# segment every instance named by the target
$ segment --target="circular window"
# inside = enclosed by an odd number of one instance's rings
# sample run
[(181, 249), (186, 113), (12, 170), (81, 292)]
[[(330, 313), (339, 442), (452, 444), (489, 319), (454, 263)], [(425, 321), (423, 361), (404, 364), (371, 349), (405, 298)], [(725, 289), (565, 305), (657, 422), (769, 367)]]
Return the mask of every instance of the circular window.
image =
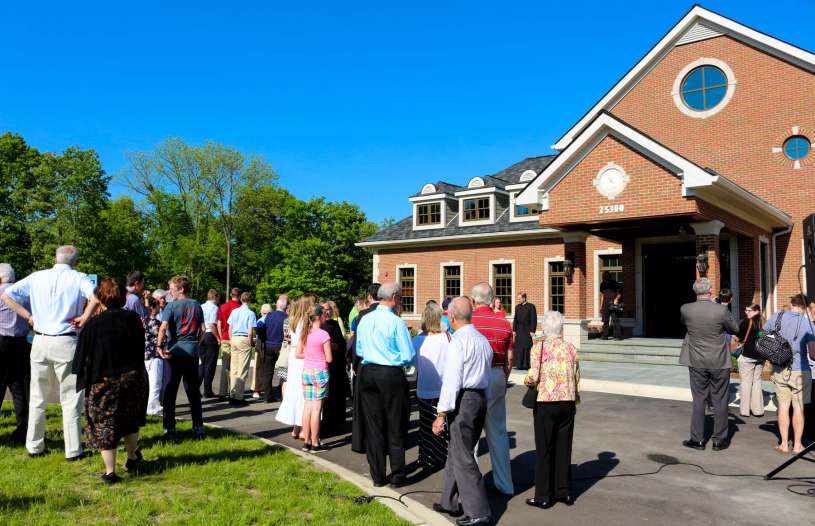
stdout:
[(809, 153), (811, 146), (810, 142), (805, 136), (797, 135), (788, 138), (784, 143), (783, 148), (784, 153), (790, 160), (799, 160), (805, 157)]
[(682, 101), (691, 109), (697, 111), (705, 111), (715, 107), (724, 100), (728, 87), (727, 77), (723, 71), (717, 67), (710, 65), (704, 65), (696, 68), (689, 72), (682, 82), (681, 89)]

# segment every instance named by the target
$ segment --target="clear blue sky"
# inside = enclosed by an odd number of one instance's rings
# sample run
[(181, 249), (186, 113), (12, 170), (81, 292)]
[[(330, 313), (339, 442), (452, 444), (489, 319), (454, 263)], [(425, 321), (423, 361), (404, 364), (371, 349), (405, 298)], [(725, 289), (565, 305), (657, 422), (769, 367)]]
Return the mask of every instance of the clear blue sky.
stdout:
[[(302, 199), (322, 195), (359, 204), (372, 220), (408, 215), (407, 197), (429, 181), (466, 182), (471, 176), (493, 173), (525, 157), (550, 153), (549, 146), (637, 61), (693, 5), (689, 2), (542, 1), (408, 2), (77, 2), (4, 2), (0, 8), (0, 130), (18, 132), (40, 150), (60, 150), (72, 145), (97, 149), (108, 172), (115, 175), (126, 165), (125, 152), (150, 149), (167, 136), (179, 136), (193, 143), (211, 139), (266, 156), (279, 173), (281, 184)], [(809, 0), (742, 1), (706, 1), (708, 8), (804, 48), (815, 51), (815, 2)]]

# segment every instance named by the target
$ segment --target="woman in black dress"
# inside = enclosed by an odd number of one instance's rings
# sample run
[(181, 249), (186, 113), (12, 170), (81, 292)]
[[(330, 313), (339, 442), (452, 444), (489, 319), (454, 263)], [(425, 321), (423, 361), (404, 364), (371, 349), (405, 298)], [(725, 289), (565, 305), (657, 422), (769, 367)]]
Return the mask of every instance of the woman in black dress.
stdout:
[(124, 438), (128, 459), (125, 465), (127, 472), (137, 469), (142, 459), (138, 446), (138, 429), (145, 425), (148, 394), (148, 379), (144, 363), (145, 342), (144, 329), (139, 315), (132, 311), (124, 310), (126, 291), (124, 284), (112, 278), (103, 279), (94, 292), (102, 306), (102, 312), (89, 320), (80, 334), (72, 370), (77, 376), (77, 390), (85, 389), (85, 399), (87, 422), (86, 437), (90, 446), (100, 450), (105, 466), (105, 472), (102, 476), (104, 483), (113, 484), (121, 480), (115, 472), (117, 444)]
[[(347, 401), (350, 394), (350, 386), (346, 360), (338, 358), (329, 363), (329, 373), (328, 396), (322, 411), (323, 429), (323, 436), (333, 436), (345, 431)], [(329, 334), (331, 341), (332, 355), (336, 357), (344, 357), (346, 353), (346, 341), (342, 334), (342, 330), (338, 322), (334, 317), (333, 302), (322, 302), (323, 314), (321, 328)]]

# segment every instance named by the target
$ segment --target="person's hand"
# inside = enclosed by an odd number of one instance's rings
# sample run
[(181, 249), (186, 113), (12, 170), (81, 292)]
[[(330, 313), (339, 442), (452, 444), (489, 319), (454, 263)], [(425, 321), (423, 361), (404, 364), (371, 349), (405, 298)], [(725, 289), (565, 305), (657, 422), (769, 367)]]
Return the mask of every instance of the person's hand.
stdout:
[(157, 352), (162, 359), (166, 360), (170, 358), (170, 353), (166, 350), (162, 348), (157, 348)]
[(29, 326), (33, 328), (34, 324), (33, 316), (29, 316), (27, 319), (27, 322)]
[(439, 436), (443, 433), (444, 429), (445, 417), (443, 416), (437, 416), (432, 425), (432, 431), (435, 435)]
[(82, 315), (71, 320), (70, 324), (76, 328), (80, 328), (84, 326), (87, 321), (87, 318), (83, 315)]

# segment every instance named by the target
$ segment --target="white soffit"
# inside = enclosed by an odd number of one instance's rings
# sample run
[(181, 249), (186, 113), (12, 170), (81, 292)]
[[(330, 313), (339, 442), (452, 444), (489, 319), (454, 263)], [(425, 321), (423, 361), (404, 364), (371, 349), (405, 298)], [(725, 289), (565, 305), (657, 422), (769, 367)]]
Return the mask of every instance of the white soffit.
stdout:
[(593, 120), (599, 112), (613, 108), (639, 81), (677, 45), (684, 44), (695, 40), (684, 40), (694, 38), (698, 40), (711, 37), (706, 35), (713, 31), (730, 36), (769, 54), (773, 55), (811, 72), (815, 72), (815, 54), (775, 38), (699, 6), (695, 6), (633, 67), (584, 115), (551, 147), (556, 150), (564, 150), (581, 130)]

